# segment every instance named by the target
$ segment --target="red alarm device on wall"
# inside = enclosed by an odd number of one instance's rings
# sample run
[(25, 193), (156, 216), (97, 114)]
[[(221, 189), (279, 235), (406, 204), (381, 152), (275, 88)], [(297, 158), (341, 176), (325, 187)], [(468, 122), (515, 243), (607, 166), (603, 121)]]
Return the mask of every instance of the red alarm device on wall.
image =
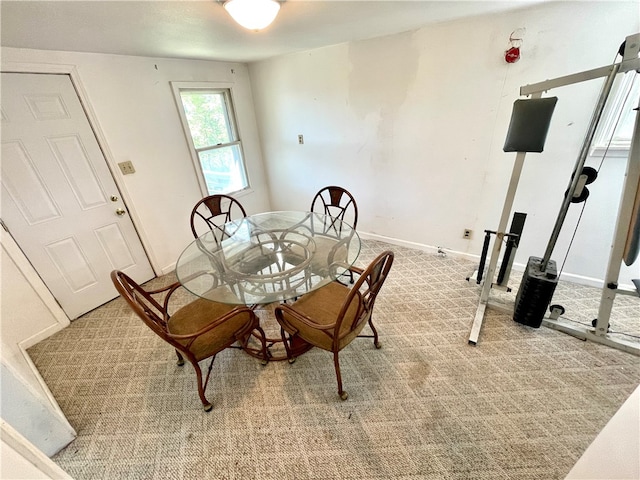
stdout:
[(520, 58), (520, 51), (519, 47), (510, 47), (505, 53), (505, 61), (508, 63), (513, 63), (517, 62)]
[(509, 48), (505, 52), (505, 61), (508, 63), (513, 63), (517, 62), (520, 58), (520, 48), (523, 42), (523, 38), (525, 33), (526, 33), (526, 29), (522, 28), (518, 28), (512, 32), (509, 38)]

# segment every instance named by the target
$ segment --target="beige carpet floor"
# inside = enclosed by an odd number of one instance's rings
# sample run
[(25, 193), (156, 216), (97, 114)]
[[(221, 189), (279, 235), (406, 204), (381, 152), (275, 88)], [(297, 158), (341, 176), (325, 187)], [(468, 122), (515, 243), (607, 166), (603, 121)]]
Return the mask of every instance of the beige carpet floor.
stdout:
[[(69, 327), (28, 350), (65, 414), (78, 433), (78, 438), (53, 458), (55, 462), (77, 479), (388, 479), (562, 479), (640, 381), (640, 357), (545, 328), (535, 329), (515, 323), (508, 314), (489, 309), (477, 347), (467, 342), (478, 299), (479, 287), (465, 280), (475, 266), (467, 261), (365, 240), (358, 264), (365, 265), (386, 247), (396, 251), (396, 260), (376, 305), (374, 316), (383, 347), (376, 351), (370, 339), (358, 339), (341, 354), (343, 381), (350, 398), (343, 402), (338, 397), (331, 353), (313, 349), (293, 363), (271, 362), (266, 366), (239, 350), (227, 350), (217, 357), (207, 393), (215, 408), (209, 413), (202, 412), (192, 366), (176, 367), (174, 352), (137, 319), (119, 298), (74, 321)], [(590, 315), (581, 305), (590, 303), (599, 290), (560, 284), (557, 295), (567, 303), (567, 316), (583, 322)], [(640, 299), (628, 297), (612, 314), (612, 328), (639, 336)], [(168, 276), (149, 282), (154, 287), (172, 280)], [(268, 311), (262, 311), (265, 324), (273, 322)]]

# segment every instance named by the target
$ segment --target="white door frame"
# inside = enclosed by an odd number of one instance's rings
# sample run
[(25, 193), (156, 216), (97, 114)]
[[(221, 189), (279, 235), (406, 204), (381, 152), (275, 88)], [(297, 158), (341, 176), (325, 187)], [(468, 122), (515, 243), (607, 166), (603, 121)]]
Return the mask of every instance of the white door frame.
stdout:
[[(159, 276), (163, 274), (154, 255), (144, 229), (140, 227), (141, 222), (125, 184), (121, 180), (116, 163), (109, 149), (104, 135), (100, 127), (98, 119), (91, 106), (75, 65), (10, 62), (2, 62), (0, 68), (1, 72), (8, 73), (57, 74), (65, 74), (70, 76), (71, 81), (92, 129), (116, 185), (126, 206), (132, 222), (155, 275)], [(23, 271), (29, 282), (45, 303), (50, 304), (51, 295), (47, 287), (37, 274), (33, 275)], [(30, 265), (28, 259), (17, 246), (15, 241), (11, 236), (11, 255), (17, 265)], [(69, 323), (68, 317), (56, 303), (51, 312), (59, 310), (67, 320), (61, 328)], [(3, 235), (2, 240), (3, 244), (10, 235)], [(35, 273), (34, 268), (28, 268)], [(55, 315), (58, 319), (61, 313)], [(12, 248), (15, 244), (16, 248)], [(20, 261), (17, 257), (21, 257)]]

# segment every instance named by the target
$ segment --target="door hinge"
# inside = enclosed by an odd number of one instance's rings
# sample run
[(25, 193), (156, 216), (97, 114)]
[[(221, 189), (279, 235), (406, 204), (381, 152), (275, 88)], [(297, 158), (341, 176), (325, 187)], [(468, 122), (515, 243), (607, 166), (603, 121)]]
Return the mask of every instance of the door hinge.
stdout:
[(1, 218), (0, 221), (0, 226), (8, 233), (10, 233), (9, 230)]

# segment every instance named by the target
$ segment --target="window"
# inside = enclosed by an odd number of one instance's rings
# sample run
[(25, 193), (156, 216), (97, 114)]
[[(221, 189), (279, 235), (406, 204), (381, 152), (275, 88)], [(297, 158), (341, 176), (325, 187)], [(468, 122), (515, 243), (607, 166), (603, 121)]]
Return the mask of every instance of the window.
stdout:
[(208, 195), (217, 194), (227, 194), (240, 191), (249, 187), (240, 138), (237, 130), (230, 88), (209, 88), (205, 85), (172, 83), (184, 128), (187, 135), (201, 186)]
[(633, 109), (637, 107), (640, 93), (640, 80), (634, 72), (629, 72), (624, 74), (620, 74), (610, 94), (596, 133), (591, 154), (595, 156), (602, 156), (606, 151), (608, 156), (628, 156), (635, 122), (636, 113)]

